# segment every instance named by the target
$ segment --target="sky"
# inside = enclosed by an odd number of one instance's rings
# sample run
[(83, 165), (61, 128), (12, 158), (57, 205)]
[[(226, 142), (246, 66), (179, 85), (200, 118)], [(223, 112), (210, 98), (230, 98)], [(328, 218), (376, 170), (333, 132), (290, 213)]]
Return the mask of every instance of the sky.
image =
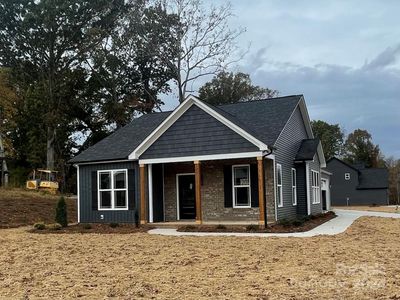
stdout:
[[(249, 74), (254, 84), (278, 90), (280, 95), (303, 94), (306, 101), (311, 119), (320, 119), (333, 124), (339, 123), (347, 134), (358, 128), (367, 129), (372, 135), (373, 141), (379, 145), (384, 155), (400, 158), (400, 19), (398, 15), (400, 11), (400, 1), (387, 0), (383, 1), (353, 1), (337, 0), (333, 1), (269, 0), (231, 0), (235, 17), (230, 20), (231, 27), (245, 27), (246, 31), (238, 40), (239, 45), (250, 46), (248, 53), (231, 71), (241, 71)], [(171, 108), (177, 104), (175, 99), (169, 97), (166, 101), (166, 107)], [(206, 4), (224, 3), (222, 1), (204, 0)]]

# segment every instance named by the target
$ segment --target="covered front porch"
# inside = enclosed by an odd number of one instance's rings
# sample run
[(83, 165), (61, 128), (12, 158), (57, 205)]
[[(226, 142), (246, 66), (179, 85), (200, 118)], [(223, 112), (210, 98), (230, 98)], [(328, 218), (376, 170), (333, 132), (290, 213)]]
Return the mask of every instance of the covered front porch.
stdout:
[(144, 160), (140, 161), (140, 217), (141, 223), (165, 224), (168, 226), (196, 224), (202, 224), (215, 225), (219, 224), (230, 225), (239, 225), (258, 224), (262, 226), (276, 221), (276, 214), (274, 184), (274, 156), (260, 153), (245, 154), (232, 156), (226, 155), (219, 157), (201, 157), (196, 160), (176, 158)]

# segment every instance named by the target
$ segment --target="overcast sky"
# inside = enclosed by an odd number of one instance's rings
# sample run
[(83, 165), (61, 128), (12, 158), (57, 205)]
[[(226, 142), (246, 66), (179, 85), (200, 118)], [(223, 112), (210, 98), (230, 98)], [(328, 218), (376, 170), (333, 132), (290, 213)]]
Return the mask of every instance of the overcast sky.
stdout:
[[(245, 46), (251, 41), (250, 53), (233, 70), (249, 73), (254, 83), (263, 86), (279, 90), (280, 95), (304, 94), (311, 119), (321, 119), (331, 123), (339, 123), (347, 134), (357, 128), (367, 129), (372, 135), (374, 142), (378, 143), (386, 156), (393, 155), (400, 159), (400, 1), (395, 0), (375, 1), (325, 1), (253, 0), (249, 1), (231, 0), (236, 17), (231, 22), (232, 26), (246, 27), (247, 31), (238, 41)], [(165, 106), (170, 108), (177, 104), (170, 97)], [(207, 1), (212, 4), (218, 1)]]

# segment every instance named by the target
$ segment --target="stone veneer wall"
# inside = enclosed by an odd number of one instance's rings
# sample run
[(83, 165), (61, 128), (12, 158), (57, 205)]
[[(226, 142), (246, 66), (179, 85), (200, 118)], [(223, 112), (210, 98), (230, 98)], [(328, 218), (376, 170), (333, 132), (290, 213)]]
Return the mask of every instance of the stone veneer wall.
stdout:
[[(201, 163), (202, 181), (202, 209), (203, 221), (253, 221), (257, 223), (259, 219), (259, 207), (249, 208), (228, 208), (224, 207), (224, 172), (223, 174), (224, 165), (243, 164), (248, 163), (257, 164), (255, 157), (254, 159), (221, 161), (209, 161)], [(164, 169), (164, 173), (165, 213), (165, 217), (166, 221), (173, 221), (177, 220), (177, 207), (176, 174), (183, 173), (194, 173), (194, 163), (175, 163), (173, 164), (165, 164)], [(267, 203), (267, 222), (275, 221), (275, 208), (273, 182), (273, 161), (266, 159), (265, 162), (266, 187), (265, 187)]]

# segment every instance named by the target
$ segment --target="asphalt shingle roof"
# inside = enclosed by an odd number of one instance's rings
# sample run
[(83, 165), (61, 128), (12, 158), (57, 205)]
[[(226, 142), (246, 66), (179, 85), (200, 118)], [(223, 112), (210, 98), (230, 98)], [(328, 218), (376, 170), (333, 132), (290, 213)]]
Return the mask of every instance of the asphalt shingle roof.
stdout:
[[(228, 104), (215, 107), (207, 104), (216, 111), (264, 143), (273, 146), (303, 95), (295, 95), (293, 96), (279, 97), (270, 99), (241, 102), (233, 104)], [(132, 121), (131, 123), (120, 129), (98, 143), (89, 148), (70, 160), (71, 163), (127, 159), (129, 155), (146, 137), (172, 113), (172, 111), (144, 115)]]
[(316, 138), (314, 139), (304, 139), (301, 144), (295, 158), (295, 161), (302, 161), (313, 160), (315, 154), (316, 154), (320, 140)]
[(367, 168), (363, 169), (360, 169), (359, 182), (358, 189), (375, 189), (388, 188), (389, 183), (388, 180), (388, 170), (383, 168)]

